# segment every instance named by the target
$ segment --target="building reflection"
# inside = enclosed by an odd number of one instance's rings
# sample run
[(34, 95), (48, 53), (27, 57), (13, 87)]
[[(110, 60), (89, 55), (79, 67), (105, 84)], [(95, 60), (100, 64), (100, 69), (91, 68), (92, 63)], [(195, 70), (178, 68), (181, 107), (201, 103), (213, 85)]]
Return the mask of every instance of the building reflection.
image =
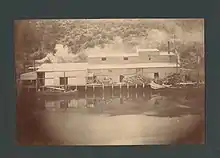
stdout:
[(104, 94), (99, 93), (88, 94), (84, 95), (82, 94), (77, 97), (64, 98), (60, 97), (58, 100), (57, 98), (51, 99), (45, 98), (43, 103), (42, 99), (40, 99), (40, 104), (44, 104), (45, 109), (46, 108), (64, 109), (73, 108), (77, 109), (94, 108), (100, 107), (100, 105), (113, 104), (124, 104), (125, 101), (129, 100), (133, 101), (138, 100), (143, 100), (145, 101), (150, 99), (150, 93), (148, 92), (134, 93), (136, 92), (131, 93), (127, 92), (128, 93), (121, 93), (109, 94), (104, 93)]

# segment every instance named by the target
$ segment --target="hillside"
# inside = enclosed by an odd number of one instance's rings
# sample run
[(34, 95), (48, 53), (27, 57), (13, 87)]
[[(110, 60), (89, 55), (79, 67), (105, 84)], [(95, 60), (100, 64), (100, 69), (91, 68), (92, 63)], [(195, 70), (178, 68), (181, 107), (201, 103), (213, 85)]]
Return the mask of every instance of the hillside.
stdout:
[[(68, 47), (69, 54), (73, 54), (74, 56), (72, 61), (67, 58), (60, 60), (62, 62), (86, 62), (86, 54), (90, 52), (94, 52), (104, 51), (109, 53), (113, 52), (125, 52), (129, 53), (136, 50), (133, 49), (137, 47), (150, 48), (157, 48), (161, 50), (167, 50), (167, 41), (175, 39), (175, 46), (180, 55), (185, 67), (195, 67), (196, 55), (203, 56), (204, 52), (204, 26), (202, 20), (168, 20), (162, 19), (158, 20), (130, 19), (116, 19), (112, 20), (104, 19), (99, 19), (95, 20), (39, 20), (17, 21), (15, 23), (15, 49), (16, 61), (22, 63), (31, 59), (41, 59), (50, 53), (55, 54), (54, 50), (55, 44), (62, 44)], [(174, 49), (174, 43), (171, 48)]]

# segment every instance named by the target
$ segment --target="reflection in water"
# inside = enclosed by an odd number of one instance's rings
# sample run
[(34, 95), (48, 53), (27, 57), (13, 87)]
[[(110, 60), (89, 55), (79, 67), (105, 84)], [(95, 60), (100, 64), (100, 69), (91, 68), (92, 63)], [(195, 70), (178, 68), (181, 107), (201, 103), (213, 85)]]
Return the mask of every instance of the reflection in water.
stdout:
[[(151, 116), (156, 115), (154, 116), (161, 117), (177, 117), (183, 115), (193, 115), (197, 114), (200, 115), (204, 109), (203, 104), (199, 103), (195, 98), (188, 99), (184, 96), (176, 94), (177, 95), (163, 95), (159, 93), (152, 94), (151, 92), (138, 92), (130, 93), (122, 93), (114, 95), (110, 95), (107, 93), (98, 93), (90, 95), (80, 94), (77, 98), (71, 97), (60, 100), (55, 99), (45, 100), (44, 101), (45, 108), (49, 110), (51, 108), (58, 111), (61, 109), (74, 112), (74, 110), (79, 112), (94, 113), (105, 113), (113, 115), (139, 114), (143, 114)], [(42, 105), (42, 98), (41, 103)]]
[[(79, 94), (77, 98), (66, 98), (61, 100), (51, 99), (44, 99), (45, 111), (40, 114), (45, 119), (45, 125), (53, 138), (58, 138), (64, 141), (64, 144), (91, 144), (101, 145), (116, 144), (141, 144), (174, 143), (178, 137), (182, 137), (194, 129), (203, 116), (203, 102), (198, 102), (197, 97), (190, 98), (186, 98), (187, 94), (186, 93), (180, 94), (176, 92), (171, 94), (161, 92), (153, 93), (150, 91), (122, 91), (110, 92), (99, 91), (95, 93), (87, 94)], [(62, 111), (66, 113), (58, 113)]]
[[(76, 144), (81, 145), (115, 145), (148, 144), (166, 144), (183, 142), (190, 143), (189, 140), (195, 143), (201, 143), (203, 136), (200, 137), (196, 142), (194, 141), (195, 135), (198, 136), (198, 132), (188, 139), (183, 138), (192, 132), (197, 128), (197, 124), (201, 122), (204, 118), (204, 101), (203, 92), (197, 91), (196, 92), (190, 91), (185, 92), (181, 91), (169, 92), (163, 92), (140, 91), (133, 89), (128, 92), (128, 91), (122, 89), (117, 91), (97, 91), (94, 93), (81, 93), (76, 97), (45, 98), (47, 99), (38, 98), (38, 110), (36, 110), (36, 115), (43, 120), (42, 124), (49, 135), (55, 140), (62, 140), (62, 143), (66, 145), (72, 145)], [(200, 133), (203, 133), (203, 127), (199, 127)]]

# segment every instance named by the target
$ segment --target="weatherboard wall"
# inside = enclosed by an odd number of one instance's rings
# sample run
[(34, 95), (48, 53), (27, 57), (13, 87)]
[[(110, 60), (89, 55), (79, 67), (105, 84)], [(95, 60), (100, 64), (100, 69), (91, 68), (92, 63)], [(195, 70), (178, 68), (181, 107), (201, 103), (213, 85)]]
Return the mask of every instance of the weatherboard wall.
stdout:
[(159, 73), (159, 78), (163, 78), (171, 74), (172, 73), (176, 73), (177, 69), (175, 67), (171, 67), (169, 68), (166, 67), (162, 68), (147, 68), (143, 69), (143, 75), (146, 77), (153, 79), (154, 77), (154, 73)]
[[(123, 64), (132, 63), (136, 63), (140, 62), (139, 57), (135, 56), (131, 56), (127, 57), (127, 60), (124, 59), (124, 56), (119, 56), (113, 57), (115, 56), (111, 57), (108, 56), (104, 57), (89, 57), (88, 59), (88, 63), (91, 64), (112, 64), (125, 63)], [(106, 58), (107, 59), (103, 61), (102, 58)]]
[(87, 72), (85, 71), (69, 71), (67, 72), (45, 72), (45, 86), (59, 86), (60, 84), (60, 77), (68, 77), (68, 83), (66, 84), (71, 85), (85, 85), (86, 83), (86, 78)]
[(97, 76), (98, 79), (103, 79), (105, 77), (111, 78), (113, 82), (119, 82), (120, 80), (120, 75), (129, 76), (135, 75), (136, 73), (136, 69), (134, 69), (136, 68), (132, 69), (116, 68), (114, 69), (89, 69), (88, 72), (92, 73), (96, 76)]
[(88, 64), (123, 64), (147, 63), (153, 63), (162, 62), (162, 63), (166, 62), (171, 63), (175, 63), (177, 56), (172, 53), (173, 54), (163, 53), (159, 54), (147, 53), (140, 53), (139, 56), (122, 56), (124, 55), (118, 56), (120, 55), (116, 56), (96, 56), (88, 57)]
[(166, 67), (162, 68), (143, 68), (135, 69), (137, 68), (127, 69), (120, 68), (110, 69), (89, 69), (88, 72), (92, 73), (97, 76), (97, 77), (101, 79), (105, 77), (108, 77), (112, 79), (114, 83), (115, 82), (119, 82), (120, 80), (120, 75), (126, 76), (141, 75), (145, 76), (145, 77), (153, 79), (154, 78), (154, 74), (157, 73), (159, 74), (159, 78), (163, 78), (171, 74), (171, 73), (175, 73), (177, 70), (177, 68), (173, 67)]

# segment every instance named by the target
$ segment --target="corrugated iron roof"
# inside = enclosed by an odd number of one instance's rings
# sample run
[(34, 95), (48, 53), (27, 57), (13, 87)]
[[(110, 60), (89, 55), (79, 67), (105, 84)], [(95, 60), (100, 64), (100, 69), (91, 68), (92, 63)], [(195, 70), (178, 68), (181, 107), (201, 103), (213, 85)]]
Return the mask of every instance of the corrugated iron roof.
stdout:
[(37, 71), (38, 72), (56, 71), (66, 71), (81, 70), (86, 70), (88, 66), (87, 67), (88, 63), (48, 63), (46, 64), (42, 64)]
[(75, 71), (79, 70), (96, 69), (106, 69), (123, 68), (151, 68), (155, 67), (156, 68), (171, 67), (175, 67), (177, 66), (176, 63), (143, 63), (125, 64), (97, 64), (79, 63), (51, 63), (49, 64), (45, 64), (41, 65), (37, 72), (57, 71)]
[(21, 81), (22, 80), (36, 80), (37, 78), (37, 73), (35, 72), (30, 72), (22, 74), (20, 76)]
[(170, 67), (175, 67), (177, 66), (176, 63), (136, 63), (134, 64), (93, 64), (89, 65), (88, 69), (107, 69), (122, 68), (155, 68), (153, 67), (157, 68)]

